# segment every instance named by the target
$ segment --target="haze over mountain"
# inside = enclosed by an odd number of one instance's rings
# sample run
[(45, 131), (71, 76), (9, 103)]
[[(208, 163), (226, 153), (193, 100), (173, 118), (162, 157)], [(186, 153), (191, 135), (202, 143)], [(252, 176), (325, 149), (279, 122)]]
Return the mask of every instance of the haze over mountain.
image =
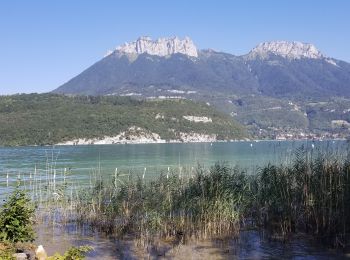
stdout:
[[(260, 116), (256, 117), (252, 108), (262, 100), (276, 110), (293, 113), (292, 122), (284, 122), (283, 129), (295, 129), (304, 131), (325, 130), (331, 128), (332, 120), (328, 121), (324, 128), (319, 126), (310, 128), (313, 124), (306, 108), (308, 101), (319, 101), (333, 97), (350, 98), (350, 64), (330, 57), (320, 52), (313, 44), (297, 42), (277, 41), (260, 43), (246, 55), (238, 56), (209, 49), (205, 50), (198, 50), (190, 38), (180, 39), (176, 37), (170, 38), (161, 38), (154, 41), (149, 37), (141, 37), (135, 41), (119, 46), (107, 53), (105, 57), (54, 91), (56, 93), (94, 95), (113, 95), (136, 96), (151, 98), (183, 98), (204, 100), (215, 105), (220, 109), (236, 117), (241, 122), (251, 127), (256, 131), (263, 129), (281, 127), (274, 115), (270, 115), (276, 121), (268, 124)], [(341, 120), (350, 121), (342, 115), (334, 117), (334, 120)], [(293, 110), (296, 103), (300, 109)], [(252, 110), (254, 115), (248, 115)], [(282, 105), (277, 105), (283, 100)], [(251, 103), (251, 107), (245, 107)], [(250, 100), (253, 95), (254, 101)]]

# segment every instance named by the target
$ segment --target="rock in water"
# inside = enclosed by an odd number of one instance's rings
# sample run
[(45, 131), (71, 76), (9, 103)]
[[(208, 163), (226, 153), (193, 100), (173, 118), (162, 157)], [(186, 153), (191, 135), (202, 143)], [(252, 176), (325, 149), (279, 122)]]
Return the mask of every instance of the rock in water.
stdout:
[(35, 250), (36, 258), (36, 259), (41, 260), (46, 260), (48, 257), (46, 252), (42, 245), (39, 245), (37, 249)]

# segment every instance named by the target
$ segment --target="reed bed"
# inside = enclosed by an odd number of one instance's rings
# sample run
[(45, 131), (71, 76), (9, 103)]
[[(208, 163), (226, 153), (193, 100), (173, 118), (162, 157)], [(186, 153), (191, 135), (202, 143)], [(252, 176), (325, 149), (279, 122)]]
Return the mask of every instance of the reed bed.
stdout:
[(120, 238), (131, 236), (143, 245), (148, 245), (159, 239), (179, 243), (199, 239), (234, 237), (238, 236), (240, 231), (248, 227), (266, 231), (269, 235), (286, 240), (295, 233), (306, 233), (320, 239), (329, 245), (345, 247), (349, 245), (350, 223), (350, 153), (344, 154), (310, 151), (301, 148), (295, 152), (292, 160), (288, 163), (277, 165), (266, 165), (253, 174), (249, 174), (238, 167), (233, 168), (224, 163), (217, 163), (209, 168), (199, 166), (195, 168), (165, 170), (155, 178), (148, 179), (146, 167), (141, 175), (136, 176), (127, 171), (116, 171), (107, 178), (98, 170), (92, 173), (89, 182), (82, 186), (67, 170), (56, 170), (51, 164), (42, 172), (35, 170), (25, 187), (31, 187), (32, 197), (37, 206), (38, 215), (44, 220), (62, 224), (73, 223), (77, 225), (83, 225)]
[(110, 234), (116, 234), (120, 236), (132, 234), (138, 238), (142, 243), (148, 243), (158, 239), (185, 241), (189, 239), (209, 238), (215, 236), (219, 237), (238, 234), (240, 226), (246, 207), (248, 188), (246, 177), (243, 173), (223, 165), (216, 164), (208, 170), (198, 167), (195, 173), (191, 175), (185, 173), (177, 174), (173, 173), (161, 174), (156, 180), (146, 181), (142, 178), (133, 179), (129, 178), (125, 179), (117, 177), (109, 182), (99, 181), (93, 186), (79, 193), (76, 209), (76, 219), (81, 223), (90, 223), (93, 227)]
[(280, 234), (286, 239), (291, 233), (304, 232), (313, 235), (337, 246), (345, 246), (346, 238), (350, 231), (350, 159), (349, 155), (344, 155), (318, 152), (310, 153), (303, 149), (299, 149), (295, 154), (295, 158), (292, 164), (279, 166), (269, 165), (261, 169), (260, 173), (255, 177), (252, 193), (257, 195), (254, 203), (256, 211), (255, 217), (257, 225), (263, 227), (271, 232)]

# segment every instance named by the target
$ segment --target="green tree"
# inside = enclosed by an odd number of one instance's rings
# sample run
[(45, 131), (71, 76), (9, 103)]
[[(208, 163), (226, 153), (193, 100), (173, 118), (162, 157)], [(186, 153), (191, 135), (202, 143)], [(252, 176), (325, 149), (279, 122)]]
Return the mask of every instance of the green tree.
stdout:
[(16, 188), (12, 194), (2, 207), (0, 213), (0, 240), (4, 241), (15, 242), (30, 242), (34, 241), (35, 234), (33, 228), (34, 209), (29, 199), (24, 191)]

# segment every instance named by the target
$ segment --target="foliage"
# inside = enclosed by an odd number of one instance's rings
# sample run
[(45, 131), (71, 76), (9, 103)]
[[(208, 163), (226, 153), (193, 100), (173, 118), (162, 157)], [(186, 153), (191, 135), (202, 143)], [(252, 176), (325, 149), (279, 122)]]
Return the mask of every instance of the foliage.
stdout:
[(12, 194), (9, 198), (4, 204), (0, 212), (0, 240), (4, 241), (17, 242), (25, 242), (34, 240), (34, 233), (32, 225), (32, 221), (34, 216), (34, 209), (31, 204), (29, 199), (24, 191), (16, 188)]
[(300, 133), (313, 134), (320, 136), (327, 136), (339, 134), (342, 138), (349, 135), (350, 131), (348, 126), (343, 127), (332, 124), (332, 120), (342, 120), (350, 122), (350, 99), (342, 98), (317, 98), (313, 100), (302, 100), (295, 98), (278, 98), (256, 95), (242, 95), (238, 96), (226, 96), (222, 98), (212, 98), (209, 102), (220, 110), (228, 114), (232, 113), (237, 121), (246, 126), (248, 131), (255, 137), (262, 138), (274, 138), (279, 134), (292, 134), (298, 137)]
[(93, 248), (89, 246), (82, 246), (78, 247), (72, 247), (66, 251), (63, 255), (61, 255), (58, 253), (57, 253), (53, 256), (48, 257), (48, 260), (81, 260), (85, 259), (85, 254), (93, 250)]
[[(204, 134), (217, 134), (219, 139), (240, 139), (246, 136), (240, 124), (234, 122), (231, 117), (217, 111), (204, 103), (197, 103), (187, 100), (155, 100), (149, 101), (132, 99), (128, 97), (101, 96), (97, 97), (87, 96), (68, 96), (52, 94), (22, 94), (24, 95), (0, 96), (0, 145), (16, 146), (21, 145), (49, 145), (81, 138), (101, 138), (107, 136), (116, 136), (134, 126), (139, 127), (153, 133), (158, 133), (163, 140), (178, 139), (179, 132), (188, 133), (192, 132)], [(203, 116), (212, 118), (213, 123), (197, 123), (184, 119), (184, 115)]]

